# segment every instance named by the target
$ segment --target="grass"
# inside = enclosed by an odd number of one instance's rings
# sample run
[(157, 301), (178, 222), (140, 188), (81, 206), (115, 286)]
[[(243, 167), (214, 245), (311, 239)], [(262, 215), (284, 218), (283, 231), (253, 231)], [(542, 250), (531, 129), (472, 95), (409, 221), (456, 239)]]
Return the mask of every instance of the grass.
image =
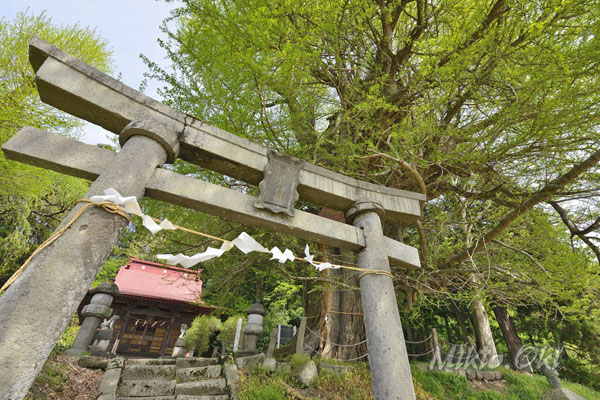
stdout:
[[(260, 369), (251, 375), (243, 374), (239, 386), (239, 400), (277, 400), (292, 399), (363, 400), (372, 399), (371, 382), (367, 363), (346, 364), (350, 370), (343, 378), (332, 374), (322, 373), (310, 388), (301, 388), (287, 374)], [(549, 386), (545, 377), (540, 375), (529, 375), (507, 370), (502, 370), (506, 384), (494, 386), (485, 384), (491, 390), (479, 390), (472, 388), (466, 378), (458, 375), (439, 371), (423, 371), (411, 365), (416, 396), (418, 400), (524, 400), (539, 399)], [(563, 386), (589, 400), (600, 400), (600, 393), (582, 385), (563, 381)], [(299, 364), (308, 360), (308, 357), (296, 357), (291, 360), (292, 364)], [(324, 358), (322, 361), (330, 362)]]
[(582, 397), (589, 399), (596, 400), (600, 400), (600, 392), (591, 389), (587, 387), (580, 384), (568, 382), (563, 382), (563, 387), (568, 389)]
[(281, 375), (275, 374), (271, 375), (265, 370), (260, 369), (254, 374), (250, 375), (242, 374), (238, 385), (242, 388), (238, 392), (238, 396), (239, 400), (279, 400), (286, 399), (286, 391)]
[[(545, 377), (540, 375), (528, 375), (506, 370), (501, 372), (508, 385), (503, 393), (493, 390), (482, 391), (474, 390), (470, 387), (466, 378), (453, 374), (437, 371), (424, 372), (416, 368), (412, 368), (414, 381), (425, 391), (421, 397), (417, 395), (418, 399), (453, 400), (493, 400), (497, 399), (518, 400), (524, 400), (539, 399), (544, 392), (550, 388)], [(566, 382), (562, 385), (575, 393), (589, 400), (600, 400), (600, 393), (582, 385)]]

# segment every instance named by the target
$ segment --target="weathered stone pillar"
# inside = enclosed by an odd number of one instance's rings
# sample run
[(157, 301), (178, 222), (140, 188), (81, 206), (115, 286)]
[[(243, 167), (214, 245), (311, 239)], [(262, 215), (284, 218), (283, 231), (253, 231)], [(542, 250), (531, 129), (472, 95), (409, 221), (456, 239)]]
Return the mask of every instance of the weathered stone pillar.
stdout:
[[(98, 272), (111, 252), (127, 222), (125, 218), (96, 207), (90, 207), (56, 241), (36, 255), (18, 278), (0, 299), (0, 395), (0, 399), (17, 400), (24, 398), (30, 385), (44, 364), (55, 344), (82, 300)], [(177, 143), (172, 150), (178, 151), (178, 131), (162, 129), (168, 140), (158, 141), (146, 136), (153, 136), (151, 131), (161, 127), (156, 124), (132, 122), (123, 129), (131, 136), (110, 164), (91, 186), (84, 196), (102, 195), (105, 189), (112, 187), (125, 196), (136, 196), (139, 200), (143, 196), (146, 185), (156, 168), (167, 160), (166, 143)], [(78, 203), (64, 220), (68, 222), (83, 205)], [(56, 158), (70, 151), (65, 147)]]
[(258, 337), (263, 333), (263, 318), (266, 314), (265, 310), (261, 303), (257, 302), (250, 306), (246, 312), (247, 314), (247, 323), (243, 332), (245, 336), (245, 345), (243, 351), (245, 353), (255, 353), (256, 351)]
[(110, 317), (112, 313), (112, 308), (110, 308), (114, 298), (120, 295), (117, 285), (113, 283), (102, 283), (90, 291), (92, 297), (89, 304), (84, 307), (81, 314), (85, 318), (71, 347), (66, 353), (72, 355), (80, 355), (86, 351), (94, 338), (97, 329), (101, 321)]
[[(360, 281), (361, 295), (369, 356), (369, 362), (374, 396), (374, 400), (415, 399), (412, 377), (407, 353), (392, 278), (386, 275), (374, 274), (363, 275)], [(384, 211), (378, 203), (369, 201), (355, 203), (346, 213), (346, 220), (362, 230), (364, 234), (365, 246), (358, 254), (358, 267), (371, 270), (390, 271), (385, 239), (383, 234), (382, 223)]]

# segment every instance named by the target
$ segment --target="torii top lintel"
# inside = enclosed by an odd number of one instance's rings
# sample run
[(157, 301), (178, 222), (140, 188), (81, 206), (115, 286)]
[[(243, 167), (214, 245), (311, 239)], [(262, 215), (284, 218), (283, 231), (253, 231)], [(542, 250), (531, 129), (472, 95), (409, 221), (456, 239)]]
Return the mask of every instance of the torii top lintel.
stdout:
[[(193, 117), (175, 110), (129, 87), (35, 36), (30, 42), (30, 61), (36, 73), (36, 81), (41, 99), (46, 103), (100, 126), (116, 134), (121, 133), (124, 127), (134, 120), (158, 121), (162, 125), (179, 133), (180, 158), (201, 166), (256, 185), (263, 179), (263, 172), (267, 162), (268, 148), (215, 127)], [(385, 187), (357, 180), (305, 162), (299, 176), (298, 193), (302, 199), (345, 212), (356, 200), (374, 200), (381, 204), (386, 213), (386, 218), (391, 221), (413, 222), (421, 215), (421, 204), (427, 199), (422, 194)], [(177, 154), (169, 154), (171, 162)]]

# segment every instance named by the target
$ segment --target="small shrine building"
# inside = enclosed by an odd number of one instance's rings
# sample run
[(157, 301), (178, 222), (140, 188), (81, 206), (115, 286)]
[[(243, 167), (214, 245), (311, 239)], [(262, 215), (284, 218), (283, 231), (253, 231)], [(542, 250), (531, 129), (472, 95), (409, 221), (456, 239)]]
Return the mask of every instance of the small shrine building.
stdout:
[[(215, 307), (207, 305), (201, 301), (202, 282), (199, 277), (201, 270), (193, 270), (146, 261), (131, 257), (129, 262), (120, 268), (114, 280), (121, 294), (112, 302), (113, 314), (120, 317), (114, 325), (113, 335), (108, 348), (113, 353), (129, 357), (158, 357), (171, 355), (183, 323), (189, 327), (196, 316), (208, 314), (214, 311)], [(83, 305), (88, 304), (91, 297), (89, 293), (79, 307), (80, 321)]]

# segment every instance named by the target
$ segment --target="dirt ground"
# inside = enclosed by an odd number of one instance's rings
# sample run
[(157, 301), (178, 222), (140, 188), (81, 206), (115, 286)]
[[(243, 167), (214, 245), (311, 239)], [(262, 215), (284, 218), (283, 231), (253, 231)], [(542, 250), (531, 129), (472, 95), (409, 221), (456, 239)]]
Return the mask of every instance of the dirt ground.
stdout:
[(80, 367), (77, 364), (78, 357), (59, 354), (51, 357), (44, 366), (42, 371), (32, 386), (25, 400), (91, 400), (95, 399), (100, 395), (97, 389), (100, 380), (103, 374), (103, 370), (93, 370)]
[(485, 381), (473, 380), (468, 381), (470, 389), (481, 391), (493, 390), (502, 394), (506, 392), (508, 384), (505, 380)]

